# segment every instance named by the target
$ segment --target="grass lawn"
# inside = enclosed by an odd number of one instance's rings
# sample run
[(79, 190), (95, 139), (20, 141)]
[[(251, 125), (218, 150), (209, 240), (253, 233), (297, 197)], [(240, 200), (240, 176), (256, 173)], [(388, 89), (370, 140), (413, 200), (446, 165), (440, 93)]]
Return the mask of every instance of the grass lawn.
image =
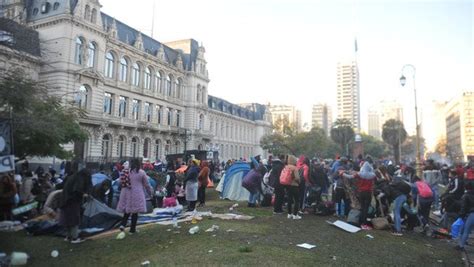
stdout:
[[(257, 217), (249, 221), (228, 221), (204, 218), (198, 225), (201, 231), (195, 235), (189, 235), (188, 230), (195, 225), (182, 223), (178, 233), (169, 226), (152, 225), (142, 229), (137, 235), (128, 236), (123, 240), (116, 240), (115, 235), (94, 240), (89, 240), (77, 246), (64, 242), (62, 238), (47, 236), (29, 237), (24, 232), (10, 233), (0, 233), (0, 251), (8, 252), (17, 251), (27, 252), (31, 256), (29, 266), (138, 266), (146, 260), (150, 261), (152, 266), (196, 265), (201, 266), (229, 265), (252, 266), (287, 266), (291, 265), (306, 266), (334, 265), (345, 266), (463, 266), (461, 254), (453, 249), (453, 244), (413, 234), (406, 234), (402, 237), (394, 237), (387, 231), (362, 231), (356, 234), (347, 233), (326, 223), (331, 217), (318, 217), (314, 215), (307, 215), (300, 221), (288, 220), (285, 215), (272, 215), (271, 208), (261, 208), (251, 209), (246, 207), (246, 203), (241, 203), (235, 212)], [(216, 192), (208, 191), (207, 207), (200, 210), (210, 210), (214, 213), (225, 213), (234, 202), (218, 200)], [(304, 242), (318, 246), (310, 251), (295, 246)], [(207, 233), (203, 231), (215, 224), (221, 228), (215, 232)], [(49, 255), (53, 249), (59, 250), (59, 257), (53, 258)], [(241, 252), (241, 247), (248, 247), (251, 252)], [(371, 234), (375, 239), (368, 239), (365, 234)], [(230, 228), (235, 231), (227, 232)]]

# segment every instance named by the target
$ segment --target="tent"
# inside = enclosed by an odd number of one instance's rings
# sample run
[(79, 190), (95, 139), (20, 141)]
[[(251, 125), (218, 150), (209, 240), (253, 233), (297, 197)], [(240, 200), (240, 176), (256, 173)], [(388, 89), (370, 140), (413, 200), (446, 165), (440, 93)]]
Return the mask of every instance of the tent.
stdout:
[(218, 186), (216, 190), (220, 192), (220, 197), (223, 199), (227, 199), (235, 201), (247, 201), (249, 198), (249, 193), (246, 189), (242, 187), (242, 180), (245, 175), (250, 171), (250, 164), (243, 162), (236, 162), (226, 171)]

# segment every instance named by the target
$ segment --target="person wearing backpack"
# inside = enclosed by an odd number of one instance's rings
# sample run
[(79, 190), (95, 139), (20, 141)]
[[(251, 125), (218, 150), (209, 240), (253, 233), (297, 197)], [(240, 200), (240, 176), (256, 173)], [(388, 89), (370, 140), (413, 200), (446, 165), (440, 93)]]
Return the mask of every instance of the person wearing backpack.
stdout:
[(298, 215), (299, 205), (299, 190), (300, 178), (299, 173), (296, 166), (297, 158), (292, 155), (288, 155), (288, 164), (284, 168), (281, 173), (280, 178), (280, 183), (285, 186), (286, 191), (288, 196), (288, 219), (293, 219), (297, 220), (303, 218)]
[(427, 183), (419, 177), (415, 175), (413, 179), (414, 179), (414, 185), (412, 191), (413, 197), (417, 204), (418, 213), (421, 217), (421, 222), (424, 229), (428, 225), (431, 206), (433, 202), (433, 193), (428, 183)]

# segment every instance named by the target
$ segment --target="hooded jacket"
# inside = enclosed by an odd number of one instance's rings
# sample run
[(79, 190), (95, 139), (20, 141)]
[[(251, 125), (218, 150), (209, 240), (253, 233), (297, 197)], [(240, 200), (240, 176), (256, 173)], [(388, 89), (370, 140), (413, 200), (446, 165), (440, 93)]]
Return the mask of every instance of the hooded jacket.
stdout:
[(303, 169), (303, 177), (306, 184), (311, 184), (311, 182), (309, 178), (309, 168), (304, 162), (306, 158), (304, 157), (306, 156), (301, 155), (298, 160), (296, 164), (297, 169), (300, 170), (302, 167)]
[(279, 179), (284, 166), (283, 162), (279, 159), (274, 159), (272, 162), (272, 169), (270, 170), (269, 185), (274, 188), (278, 187), (282, 187), (281, 186)]
[(295, 156), (291, 155), (289, 155), (288, 158), (288, 164), (286, 167), (290, 168), (293, 173), (292, 177), (292, 181), (291, 186), (299, 186), (300, 182), (300, 178), (298, 170), (296, 166), (297, 162), (297, 158)]

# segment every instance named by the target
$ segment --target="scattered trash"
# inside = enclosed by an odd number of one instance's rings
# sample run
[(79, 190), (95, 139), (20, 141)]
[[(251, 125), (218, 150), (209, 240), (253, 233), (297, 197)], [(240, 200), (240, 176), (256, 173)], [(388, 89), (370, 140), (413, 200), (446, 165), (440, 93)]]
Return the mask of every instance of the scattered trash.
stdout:
[(365, 236), (370, 239), (374, 239), (374, 237), (372, 235), (368, 234)]
[(212, 253), (213, 251), (214, 250), (209, 250), (208, 253)]
[(437, 260), (438, 263), (443, 263), (443, 261), (441, 260)]
[(172, 233), (176, 234), (180, 234), (180, 231), (175, 231)]
[(225, 232), (235, 232), (235, 230), (231, 229), (229, 229)]
[(429, 247), (433, 247), (433, 245), (429, 244), (425, 244), (425, 246)]
[(337, 257), (335, 256), (332, 257), (333, 260), (337, 260)]
[(169, 232), (173, 229), (167, 229), (168, 233)]
[(117, 236), (116, 238), (117, 240), (121, 240), (125, 238), (126, 236), (125, 232), (121, 231)]
[(199, 233), (199, 226), (195, 226), (189, 229), (189, 233), (192, 234), (192, 235), (197, 233), (198, 231)]
[(316, 247), (316, 245), (312, 245), (307, 243), (302, 243), (304, 244), (298, 244), (297, 247), (299, 247), (307, 249), (311, 249)]
[(356, 233), (362, 229), (354, 226), (345, 222), (338, 220), (334, 222), (326, 221), (329, 224), (337, 227), (350, 233)]
[(206, 232), (213, 232), (217, 230), (219, 230), (219, 226), (215, 225), (211, 225), (213, 226), (205, 231)]
[(197, 224), (197, 220), (196, 217), (193, 217), (191, 221), (192, 224)]
[(51, 255), (54, 259), (55, 258), (59, 256), (59, 252), (57, 250), (53, 250), (51, 253)]
[(11, 255), (10, 264), (13, 266), (26, 265), (29, 257), (26, 253), (20, 252), (13, 252)]
[(143, 262), (142, 261), (141, 266), (147, 266), (151, 264), (150, 261), (147, 260)]
[(216, 237), (215, 233), (213, 236), (212, 234), (212, 237)]
[(239, 252), (243, 253), (247, 253), (252, 252), (252, 249), (248, 246), (240, 246), (239, 248)]
[(406, 242), (401, 243), (404, 245), (406, 245)]

